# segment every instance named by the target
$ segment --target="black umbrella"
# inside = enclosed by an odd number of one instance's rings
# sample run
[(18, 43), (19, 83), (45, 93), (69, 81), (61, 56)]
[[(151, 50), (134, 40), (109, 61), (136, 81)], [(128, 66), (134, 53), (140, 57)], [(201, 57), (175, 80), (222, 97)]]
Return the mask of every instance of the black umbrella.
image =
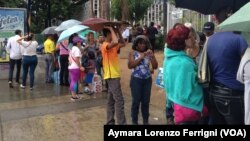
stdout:
[(203, 14), (214, 14), (220, 10), (222, 9), (229, 8), (234, 12), (241, 8), (244, 5), (248, 2), (250, 1), (250, 0), (175, 0), (176, 6), (178, 8), (184, 8), (192, 10), (199, 12)]

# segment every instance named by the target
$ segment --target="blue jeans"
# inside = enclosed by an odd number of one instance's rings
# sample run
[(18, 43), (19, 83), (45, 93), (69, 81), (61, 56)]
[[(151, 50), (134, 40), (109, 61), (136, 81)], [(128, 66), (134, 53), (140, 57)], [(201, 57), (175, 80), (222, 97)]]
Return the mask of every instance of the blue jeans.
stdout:
[(214, 85), (212, 86), (211, 86), (209, 95), (210, 101), (210, 106), (211, 116), (213, 124), (244, 124), (244, 91), (233, 90), (224, 86)]
[(45, 54), (45, 62), (46, 66), (45, 73), (46, 77), (45, 75), (46, 79), (46, 82), (52, 82), (53, 81), (52, 77), (54, 70), (54, 62), (53, 55), (51, 54)]
[(38, 63), (38, 60), (36, 55), (32, 56), (24, 56), (23, 59), (23, 69), (22, 84), (24, 86), (26, 86), (26, 81), (28, 72), (29, 72), (30, 80), (30, 87), (32, 88), (34, 84), (34, 80), (35, 76), (34, 75), (35, 69)]
[(132, 97), (131, 115), (132, 119), (132, 123), (134, 124), (138, 124), (138, 119), (139, 107), (141, 103), (141, 109), (143, 120), (143, 124), (148, 124), (149, 112), (149, 107), (151, 92), (152, 83), (152, 79), (151, 77), (146, 79), (142, 79), (131, 76), (130, 85)]

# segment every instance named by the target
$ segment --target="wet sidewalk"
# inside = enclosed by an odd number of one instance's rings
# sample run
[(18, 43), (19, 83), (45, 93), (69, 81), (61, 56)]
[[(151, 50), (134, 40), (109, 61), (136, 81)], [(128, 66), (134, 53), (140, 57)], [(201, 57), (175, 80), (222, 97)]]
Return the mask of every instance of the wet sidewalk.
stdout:
[[(25, 89), (21, 89), (18, 85), (11, 89), (8, 86), (7, 80), (0, 80), (0, 124), (1, 122), (0, 131), (0, 141), (79, 141), (103, 141), (103, 128), (106, 121), (106, 93), (104, 92), (96, 95), (96, 97), (84, 94), (80, 96), (84, 98), (77, 102), (72, 102), (70, 99), (70, 95), (68, 87), (62, 87), (56, 84), (45, 84), (42, 73), (42, 68), (37, 67), (37, 72), (34, 90), (30, 92), (29, 88)], [(153, 85), (150, 108), (150, 118), (149, 120), (150, 124), (166, 124), (166, 120), (164, 116), (164, 105), (160, 103), (165, 102), (163, 95), (157, 94), (160, 90), (154, 87)], [(125, 99), (125, 112), (128, 124), (131, 124), (130, 112), (131, 104), (131, 98), (129, 88), (128, 76), (129, 72), (126, 71), (126, 65), (122, 65), (122, 80), (121, 78), (122, 89)], [(121, 64), (126, 64), (127, 60), (121, 60)], [(142, 123), (141, 117), (138, 123)]]
[[(59, 85), (49, 84), (45, 84), (40, 86), (36, 86), (32, 92), (28, 89), (23, 90), (18, 87), (11, 89), (8, 88), (7, 81), (0, 80), (1, 89), (0, 96), (1, 94), (0, 105), (0, 116), (1, 128), (0, 141), (34, 141), (32, 140), (40, 141), (103, 141), (103, 126), (106, 121), (106, 93), (97, 94), (96, 97), (83, 94), (82, 97), (84, 98), (77, 102), (72, 102), (67, 87), (60, 87)], [(150, 124), (164, 124), (165, 122), (163, 111), (156, 107), (152, 106), (150, 108)], [(128, 124), (130, 124), (130, 111), (131, 99), (127, 96), (125, 96), (125, 108)], [(139, 121), (141, 124), (141, 119)]]

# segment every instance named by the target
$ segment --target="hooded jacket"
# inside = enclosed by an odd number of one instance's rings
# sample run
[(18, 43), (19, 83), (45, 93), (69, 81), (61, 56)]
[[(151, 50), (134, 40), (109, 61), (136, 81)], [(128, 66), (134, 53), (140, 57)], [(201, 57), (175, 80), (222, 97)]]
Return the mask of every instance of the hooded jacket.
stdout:
[(164, 78), (163, 76), (165, 91), (166, 89), (168, 99), (173, 102), (182, 106), (202, 112), (204, 98), (203, 97), (203, 92), (202, 88), (200, 84), (198, 84), (197, 73), (197, 67), (195, 63), (192, 58), (191, 58), (183, 51), (175, 51), (168, 48), (165, 48), (164, 52), (165, 60), (164, 58), (163, 70)]

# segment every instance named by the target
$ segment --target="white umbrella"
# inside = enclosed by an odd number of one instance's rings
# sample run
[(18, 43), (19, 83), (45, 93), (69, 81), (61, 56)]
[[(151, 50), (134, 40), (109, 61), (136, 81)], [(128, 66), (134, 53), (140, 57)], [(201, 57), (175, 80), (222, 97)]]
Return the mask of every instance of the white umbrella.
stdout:
[(71, 19), (69, 20), (64, 21), (54, 30), (58, 31), (62, 31), (74, 26), (77, 25), (81, 24), (81, 22), (77, 20), (73, 19)]

